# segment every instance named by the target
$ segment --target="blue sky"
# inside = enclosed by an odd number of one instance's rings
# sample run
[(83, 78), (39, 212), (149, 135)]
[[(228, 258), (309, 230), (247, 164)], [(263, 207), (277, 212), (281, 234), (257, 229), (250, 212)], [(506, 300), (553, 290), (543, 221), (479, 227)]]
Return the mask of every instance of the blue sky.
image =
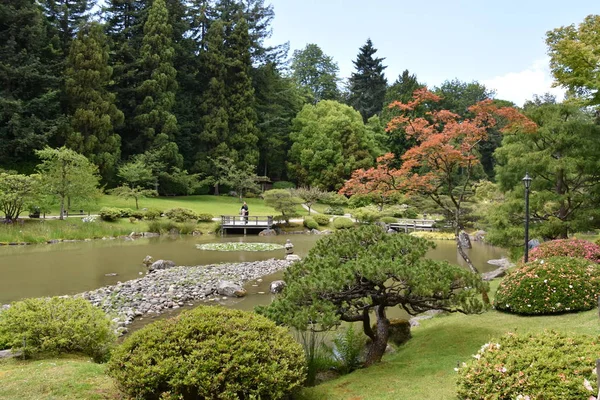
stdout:
[[(536, 94), (542, 94), (550, 90), (552, 78), (549, 72), (545, 41), (545, 32), (560, 26), (580, 23), (587, 15), (600, 13), (600, 2), (588, 0), (558, 1), (554, 0), (489, 1), (455, 0), (406, 1), (399, 0), (267, 0), (274, 8), (273, 34), (269, 44), (290, 42), (291, 51), (304, 48), (307, 43), (315, 43), (338, 63), (341, 77), (347, 78), (354, 69), (353, 64), (359, 49), (370, 37), (378, 51), (376, 56), (385, 57), (386, 75), (391, 84), (405, 68), (418, 75), (419, 80), (433, 86), (454, 78), (466, 81), (477, 81), (497, 90), (497, 97), (513, 101), (519, 105)], [(561, 89), (551, 90), (560, 96)]]

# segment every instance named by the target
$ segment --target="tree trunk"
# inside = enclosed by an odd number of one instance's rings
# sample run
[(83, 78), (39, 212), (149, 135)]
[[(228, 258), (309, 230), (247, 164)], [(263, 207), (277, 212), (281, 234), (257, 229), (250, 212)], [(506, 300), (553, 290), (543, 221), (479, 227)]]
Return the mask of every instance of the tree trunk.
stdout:
[(135, 198), (134, 196), (136, 205), (136, 210), (139, 210), (138, 199), (137, 195)]
[(376, 309), (376, 329), (370, 343), (366, 357), (365, 366), (369, 366), (373, 364), (381, 361), (386, 349), (389, 336), (389, 329), (390, 323), (386, 316), (385, 310), (385, 306), (379, 305)]
[(64, 218), (65, 204), (65, 200), (64, 196), (61, 196), (61, 202), (59, 218), (61, 220), (65, 219)]
[(217, 196), (219, 195), (219, 185), (217, 182), (214, 186), (214, 195)]

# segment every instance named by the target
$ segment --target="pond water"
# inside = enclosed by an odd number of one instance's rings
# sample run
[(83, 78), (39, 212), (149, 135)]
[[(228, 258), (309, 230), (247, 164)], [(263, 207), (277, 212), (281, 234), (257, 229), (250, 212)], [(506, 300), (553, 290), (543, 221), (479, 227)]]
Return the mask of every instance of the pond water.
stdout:
[[(23, 298), (75, 294), (124, 281), (139, 278), (147, 269), (141, 262), (147, 254), (156, 259), (171, 259), (178, 265), (205, 265), (214, 263), (252, 261), (284, 257), (284, 250), (264, 252), (222, 252), (198, 250), (196, 244), (214, 242), (264, 242), (284, 244), (287, 238), (294, 244), (294, 253), (304, 257), (320, 236), (299, 234), (269, 237), (247, 236), (228, 236), (222, 237), (213, 235), (147, 238), (128, 241), (122, 239), (26, 246), (0, 246), (0, 305)], [(269, 284), (272, 280), (281, 279), (283, 273), (279, 273), (265, 278), (260, 282), (256, 281), (247, 283), (249, 295), (243, 299), (228, 299), (221, 304), (251, 311), (255, 305), (270, 303)], [(493, 270), (494, 266), (487, 264), (487, 260), (500, 258), (506, 255), (505, 250), (473, 242), (474, 248), (466, 251), (476, 267), (482, 272)], [(447, 261), (464, 266), (464, 262), (456, 250), (455, 241), (436, 241), (437, 247), (427, 255), (432, 258)]]

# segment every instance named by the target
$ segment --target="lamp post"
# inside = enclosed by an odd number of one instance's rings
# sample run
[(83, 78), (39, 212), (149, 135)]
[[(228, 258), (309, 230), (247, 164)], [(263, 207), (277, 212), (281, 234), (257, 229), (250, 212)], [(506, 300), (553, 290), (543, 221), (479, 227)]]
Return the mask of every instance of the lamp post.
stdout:
[(524, 258), (524, 262), (527, 263), (528, 261), (528, 256), (529, 244), (528, 246), (529, 238), (529, 195), (530, 187), (532, 179), (526, 171), (526, 176), (522, 179), (525, 189), (525, 236), (524, 251), (525, 249)]

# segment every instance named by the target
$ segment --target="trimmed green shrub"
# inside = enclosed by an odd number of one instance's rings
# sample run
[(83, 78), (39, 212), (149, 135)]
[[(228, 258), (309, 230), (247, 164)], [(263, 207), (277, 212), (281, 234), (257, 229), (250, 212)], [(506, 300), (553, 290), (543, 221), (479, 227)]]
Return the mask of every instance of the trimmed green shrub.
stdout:
[(174, 221), (168, 220), (160, 220), (151, 220), (148, 224), (148, 231), (155, 233), (164, 234), (168, 233), (175, 228), (179, 232), (179, 226)]
[(501, 282), (496, 293), (494, 304), (498, 310), (525, 315), (551, 314), (569, 312), (574, 312), (592, 309), (597, 305), (597, 297), (600, 292), (600, 266), (585, 259), (565, 257), (551, 257), (546, 259), (529, 262), (508, 273)]
[(12, 303), (11, 307), (0, 312), (0, 340), (4, 342), (2, 347), (6, 347), (18, 351), (22, 351), (25, 356), (29, 357), (40, 354), (82, 353), (91, 357), (97, 362), (105, 361), (108, 357), (116, 338), (112, 322), (102, 310), (93, 306), (87, 301), (81, 298), (71, 298), (54, 297), (50, 298), (34, 298)]
[(117, 210), (119, 210), (120, 216), (122, 218), (127, 218), (131, 217), (134, 212), (132, 209), (128, 208), (121, 208)]
[(272, 189), (291, 189), (296, 188), (296, 186), (293, 182), (285, 181), (276, 181), (278, 182), (274, 182), (273, 185)]
[(351, 208), (358, 208), (367, 206), (373, 204), (373, 197), (367, 194), (354, 194), (349, 198), (348, 202), (348, 206)]
[(519, 399), (542, 400), (587, 399), (597, 393), (595, 367), (595, 361), (600, 351), (600, 344), (595, 337), (580, 335), (567, 335), (555, 332), (545, 332), (534, 334), (519, 334), (509, 333), (499, 339), (483, 345), (471, 361), (463, 364), (458, 370), (458, 382), (457, 389), (458, 399)]
[(130, 217), (132, 217), (138, 220), (142, 220), (144, 218), (145, 214), (146, 213), (142, 210), (134, 210), (130, 213)]
[(330, 220), (330, 216), (321, 214), (313, 214), (312, 216), (314, 220), (319, 224), (317, 225), (325, 226), (329, 224)]
[(112, 222), (116, 221), (121, 218), (121, 210), (117, 208), (104, 207), (99, 211), (100, 217), (103, 221)]
[(581, 258), (585, 258), (591, 261), (598, 263), (600, 262), (600, 246), (594, 243), (585, 240), (577, 239), (565, 239), (561, 240), (554, 240), (542, 243), (537, 247), (533, 249), (529, 252), (529, 259), (532, 260), (543, 259), (554, 256), (564, 256)]
[(385, 216), (380, 218), (379, 221), (387, 224), (394, 223), (398, 222), (398, 219), (394, 217)]
[(409, 208), (403, 212), (403, 218), (414, 219), (415, 219), (418, 217), (418, 213), (413, 209)]
[(325, 204), (332, 206), (344, 206), (348, 204), (348, 199), (347, 197), (336, 192), (327, 192), (327, 194), (324, 199), (323, 199), (319, 202)]
[(338, 217), (333, 220), (333, 226), (337, 229), (346, 229), (351, 228), (354, 226), (354, 222), (350, 219), (345, 217)]
[(344, 215), (344, 211), (343, 207), (339, 206), (331, 206), (324, 210), (325, 215), (326, 214), (333, 215)]
[(154, 208), (150, 208), (144, 211), (144, 218), (147, 220), (155, 220), (161, 217), (162, 211), (159, 210)]
[(212, 222), (214, 216), (212, 214), (206, 213), (201, 213), (199, 214), (198, 215), (198, 222)]
[(312, 230), (313, 229), (318, 229), (319, 225), (312, 216), (305, 216), (304, 218), (303, 225), (307, 228)]
[(282, 399), (301, 387), (305, 377), (305, 361), (302, 349), (285, 328), (276, 326), (271, 320), (253, 313), (219, 307), (199, 306), (174, 318), (155, 322), (130, 335), (115, 352), (108, 365), (108, 373), (116, 380), (123, 391), (134, 398), (159, 399), (166, 393), (174, 398), (193, 399)]
[(370, 206), (362, 207), (355, 210), (352, 214), (355, 219), (360, 223), (373, 223), (378, 220), (381, 216), (380, 212), (378, 211), (376, 207)]
[(164, 213), (166, 217), (173, 220), (177, 222), (183, 222), (194, 219), (198, 219), (198, 215), (192, 210), (184, 208), (174, 208), (168, 210)]

